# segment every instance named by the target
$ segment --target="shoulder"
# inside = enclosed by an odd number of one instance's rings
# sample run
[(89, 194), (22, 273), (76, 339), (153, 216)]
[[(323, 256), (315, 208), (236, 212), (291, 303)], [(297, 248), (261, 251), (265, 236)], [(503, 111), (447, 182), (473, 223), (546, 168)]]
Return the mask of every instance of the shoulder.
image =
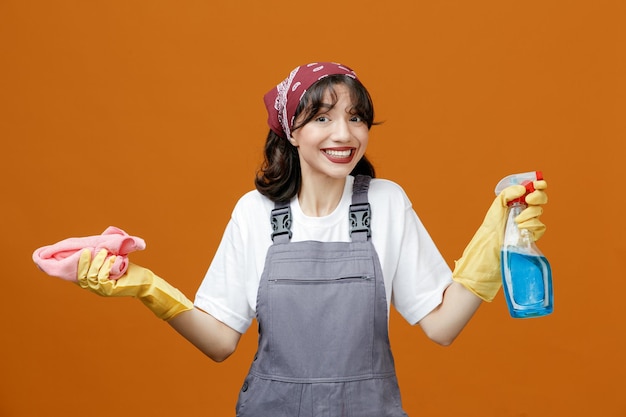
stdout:
[(387, 179), (375, 178), (371, 180), (369, 192), (368, 196), (370, 200), (371, 204), (382, 205), (391, 208), (407, 210), (412, 207), (411, 203), (403, 188), (399, 184)]
[(265, 224), (269, 227), (270, 223), (270, 215), (271, 211), (274, 207), (274, 203), (268, 198), (259, 193), (257, 190), (252, 190), (241, 196), (235, 205), (231, 215), (231, 221), (239, 227), (250, 228), (260, 227)]
[(274, 206), (274, 203), (268, 198), (264, 196), (256, 190), (251, 190), (240, 197), (236, 204), (234, 208), (233, 213), (247, 213), (260, 210), (269, 212)]
[(400, 185), (393, 181), (388, 179), (380, 178), (373, 178), (370, 183), (370, 190), (381, 192), (394, 193), (399, 193), (404, 194), (404, 190)]

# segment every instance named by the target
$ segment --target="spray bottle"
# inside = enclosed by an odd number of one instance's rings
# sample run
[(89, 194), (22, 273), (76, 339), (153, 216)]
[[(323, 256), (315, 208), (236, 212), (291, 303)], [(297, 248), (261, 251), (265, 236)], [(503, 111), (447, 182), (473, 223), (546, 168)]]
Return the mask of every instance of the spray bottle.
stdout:
[(538, 317), (550, 314), (553, 310), (553, 293), (551, 268), (549, 262), (536, 245), (530, 231), (518, 228), (514, 220), (527, 206), (525, 196), (534, 191), (533, 181), (543, 179), (542, 173), (538, 171), (510, 175), (502, 179), (497, 185), (495, 191), (497, 196), (505, 188), (511, 185), (524, 185), (527, 191), (525, 195), (508, 203), (509, 209), (504, 235), (503, 245), (501, 249), (501, 270), (503, 281), (503, 288), (510, 315), (514, 318), (523, 318)]

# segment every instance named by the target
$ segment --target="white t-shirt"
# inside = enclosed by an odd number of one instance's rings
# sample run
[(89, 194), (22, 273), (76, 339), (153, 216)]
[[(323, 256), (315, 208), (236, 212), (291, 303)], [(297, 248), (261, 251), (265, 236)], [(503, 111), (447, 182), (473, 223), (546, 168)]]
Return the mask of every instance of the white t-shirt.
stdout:
[[(371, 207), (372, 241), (380, 260), (384, 277), (388, 306), (392, 304), (411, 325), (415, 324), (442, 302), (443, 291), (452, 283), (451, 271), (413, 209), (411, 203), (402, 188), (389, 180), (371, 179), (368, 197)], [(239, 200), (234, 209), (214, 258), (196, 294), (195, 305), (240, 333), (244, 333), (255, 316), (257, 292), (268, 248), (272, 244), (270, 216), (275, 203), (255, 190), (247, 193)], [(303, 213), (296, 197), (291, 201), (293, 242), (311, 240), (327, 242), (334, 241), (350, 241), (348, 220), (354, 177), (348, 176), (340, 204), (331, 214), (321, 217), (309, 217)]]

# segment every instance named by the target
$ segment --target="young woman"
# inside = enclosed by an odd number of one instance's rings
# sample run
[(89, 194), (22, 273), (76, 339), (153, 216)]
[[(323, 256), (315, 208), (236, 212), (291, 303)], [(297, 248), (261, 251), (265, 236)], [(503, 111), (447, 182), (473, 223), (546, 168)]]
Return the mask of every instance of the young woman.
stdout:
[[(374, 123), (374, 109), (368, 92), (351, 69), (337, 63), (321, 62), (300, 66), (265, 96), (270, 129), (265, 146), (265, 161), (256, 178), (256, 190), (245, 194), (235, 207), (222, 240), (193, 303), (173, 287), (147, 269), (131, 264), (122, 279), (109, 280), (109, 271), (116, 258), (105, 250), (93, 255), (89, 249), (82, 252), (78, 268), (78, 284), (102, 296), (135, 296), (214, 361), (222, 361), (234, 352), (242, 335), (256, 317), (259, 325), (259, 348), (238, 397), (237, 416), (273, 417), (286, 416), (404, 416), (388, 338), (388, 314), (391, 303), (410, 324), (418, 324), (429, 338), (442, 345), (449, 345), (463, 329), (483, 300), (491, 301), (500, 287), (499, 252), (506, 214), (506, 202), (525, 194), (524, 186), (510, 186), (493, 202), (482, 225), (451, 272), (431, 239), (401, 187), (391, 181), (374, 178), (374, 168), (365, 156), (370, 129)], [(544, 181), (538, 181), (526, 200), (530, 207), (518, 217), (519, 227), (529, 229), (537, 240), (546, 228), (538, 219), (547, 200)]]

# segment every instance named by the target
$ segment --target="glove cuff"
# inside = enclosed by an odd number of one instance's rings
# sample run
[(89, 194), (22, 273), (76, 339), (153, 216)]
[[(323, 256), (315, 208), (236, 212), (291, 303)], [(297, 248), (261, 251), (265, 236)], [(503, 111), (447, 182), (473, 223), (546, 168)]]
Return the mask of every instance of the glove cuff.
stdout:
[(179, 314), (185, 311), (192, 310), (194, 307), (193, 303), (179, 290), (158, 276), (153, 275), (152, 283), (147, 290), (142, 292), (141, 296), (138, 297), (140, 301), (154, 313), (158, 317), (163, 320), (167, 321)]
[(495, 298), (501, 286), (501, 282), (499, 279), (496, 281), (485, 279), (486, 280), (467, 278), (468, 277), (459, 276), (453, 273), (453, 280), (459, 283), (484, 301), (488, 302), (492, 302)]
[(461, 284), (473, 293), (485, 301), (490, 302), (494, 299), (502, 284), (500, 268), (499, 241), (490, 237), (489, 233), (480, 230), (466, 248), (461, 258), (455, 262), (455, 267), (452, 276), (453, 280)]

